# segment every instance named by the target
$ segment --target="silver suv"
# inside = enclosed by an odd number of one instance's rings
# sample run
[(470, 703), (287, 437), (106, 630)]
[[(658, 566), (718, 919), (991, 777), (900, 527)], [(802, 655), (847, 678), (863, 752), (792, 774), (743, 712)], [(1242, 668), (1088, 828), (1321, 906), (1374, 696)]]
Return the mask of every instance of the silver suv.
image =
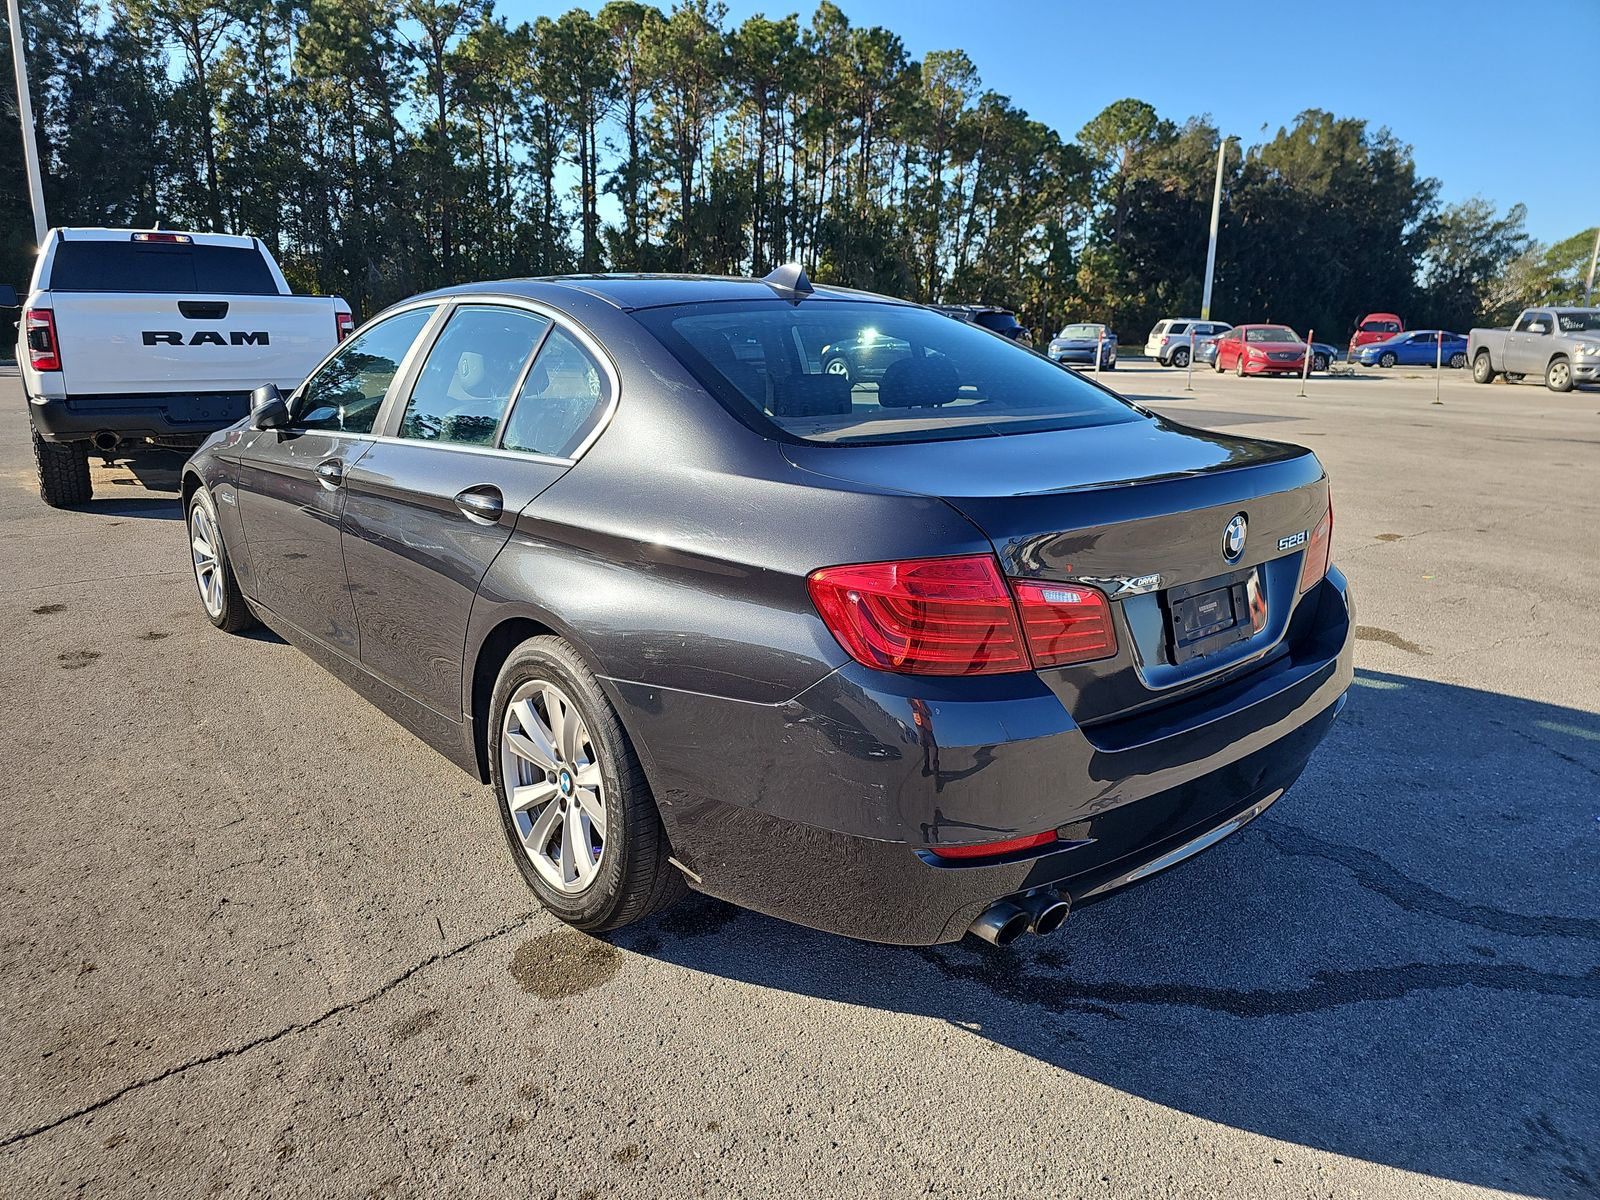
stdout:
[(1204, 339), (1220, 335), (1233, 328), (1231, 324), (1192, 318), (1170, 318), (1159, 321), (1151, 331), (1144, 349), (1145, 356), (1158, 361), (1161, 365), (1182, 368), (1188, 366), (1192, 347)]

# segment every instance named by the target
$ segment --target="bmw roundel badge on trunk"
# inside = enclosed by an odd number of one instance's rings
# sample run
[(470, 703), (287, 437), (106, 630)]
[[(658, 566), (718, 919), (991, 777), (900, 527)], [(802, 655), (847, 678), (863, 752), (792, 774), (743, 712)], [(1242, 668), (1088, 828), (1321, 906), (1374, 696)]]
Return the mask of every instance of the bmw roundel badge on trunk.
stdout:
[(1247, 521), (1245, 515), (1241, 513), (1232, 518), (1224, 532), (1223, 549), (1225, 560), (1231, 563), (1237, 562), (1242, 555), (1247, 537)]

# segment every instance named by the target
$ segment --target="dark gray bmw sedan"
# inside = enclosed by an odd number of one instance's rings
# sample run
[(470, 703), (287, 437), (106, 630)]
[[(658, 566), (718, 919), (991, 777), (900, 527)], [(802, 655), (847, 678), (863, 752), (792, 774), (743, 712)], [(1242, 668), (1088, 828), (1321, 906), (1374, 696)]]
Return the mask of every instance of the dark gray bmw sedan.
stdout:
[[(1333, 519), (1327, 478), (1315, 455), (1298, 446), (1204, 432), (1155, 416), (1038, 354), (917, 305), (811, 284), (787, 267), (765, 280), (619, 276), (518, 280), (450, 289), (398, 304), (357, 330), (288, 398), (264, 386), (247, 420), (212, 437), (184, 468), (183, 489), (198, 594), (213, 624), (234, 631), (262, 619), (494, 791), (513, 859), (546, 907), (583, 930), (612, 930), (664, 907), (689, 887), (819, 929), (888, 942), (929, 945), (974, 933), (996, 943), (1057, 928), (1070, 910), (1199, 853), (1259, 815), (1294, 782), (1340, 709), (1351, 678), (1352, 606), (1345, 578), (1328, 564)], [(870, 381), (827, 370), (826, 347), (870, 343), (891, 347)]]

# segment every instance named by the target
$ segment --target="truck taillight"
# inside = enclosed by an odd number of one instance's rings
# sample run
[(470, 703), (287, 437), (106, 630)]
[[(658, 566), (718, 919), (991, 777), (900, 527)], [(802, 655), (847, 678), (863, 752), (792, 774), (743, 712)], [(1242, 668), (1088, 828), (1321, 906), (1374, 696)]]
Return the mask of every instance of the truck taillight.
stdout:
[(353, 316), (350, 312), (342, 310), (336, 310), (336, 340), (341, 342), (353, 332), (354, 326)]
[(1305, 552), (1299, 589), (1302, 593), (1308, 590), (1323, 579), (1330, 563), (1333, 522), (1333, 506), (1330, 492), (1327, 510), (1310, 535)]
[(58, 371), (62, 369), (53, 310), (48, 308), (30, 308), (25, 312), (24, 325), (30, 365), (36, 371)]
[(852, 658), (868, 667), (905, 674), (954, 675), (998, 674), (1093, 660), (1117, 653), (1108, 599), (1099, 591), (1082, 585), (1013, 581), (1009, 589), (993, 556), (964, 556), (850, 565), (817, 570), (808, 577), (809, 592), (827, 627)]

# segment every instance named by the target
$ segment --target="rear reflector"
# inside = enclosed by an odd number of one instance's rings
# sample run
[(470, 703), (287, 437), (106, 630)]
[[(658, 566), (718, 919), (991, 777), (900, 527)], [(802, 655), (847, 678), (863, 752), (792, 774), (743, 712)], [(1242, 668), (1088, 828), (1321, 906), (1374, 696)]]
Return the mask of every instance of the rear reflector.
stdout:
[(350, 312), (342, 310), (336, 310), (336, 341), (341, 342), (353, 332), (354, 326), (353, 316)]
[(1298, 590), (1303, 593), (1321, 581), (1326, 574), (1330, 560), (1333, 513), (1331, 491), (1327, 510), (1312, 532), (1307, 544)]
[(955, 846), (929, 846), (928, 850), (937, 857), (947, 859), (971, 859), (1010, 854), (1051, 844), (1057, 840), (1057, 833), (1053, 830), (995, 842)]
[(1021, 618), (1026, 643), (1036, 668), (1090, 661), (1114, 655), (1118, 650), (1108, 602), (1104, 594), (1093, 588), (1077, 584), (1025, 582), (1013, 580), (1012, 585)]
[(163, 232), (137, 232), (132, 235), (132, 241), (143, 243), (178, 244), (192, 244), (192, 238), (186, 234)]
[(1013, 602), (993, 556), (969, 556), (838, 566), (814, 571), (808, 578), (808, 589), (823, 620), (844, 649), (859, 663), (881, 670), (907, 674), (956, 675), (991, 674), (1025, 670), (1030, 666)]
[(46, 308), (31, 308), (26, 311), (24, 319), (25, 336), (28, 350), (30, 367), (38, 371), (58, 371), (62, 369), (53, 310)]

